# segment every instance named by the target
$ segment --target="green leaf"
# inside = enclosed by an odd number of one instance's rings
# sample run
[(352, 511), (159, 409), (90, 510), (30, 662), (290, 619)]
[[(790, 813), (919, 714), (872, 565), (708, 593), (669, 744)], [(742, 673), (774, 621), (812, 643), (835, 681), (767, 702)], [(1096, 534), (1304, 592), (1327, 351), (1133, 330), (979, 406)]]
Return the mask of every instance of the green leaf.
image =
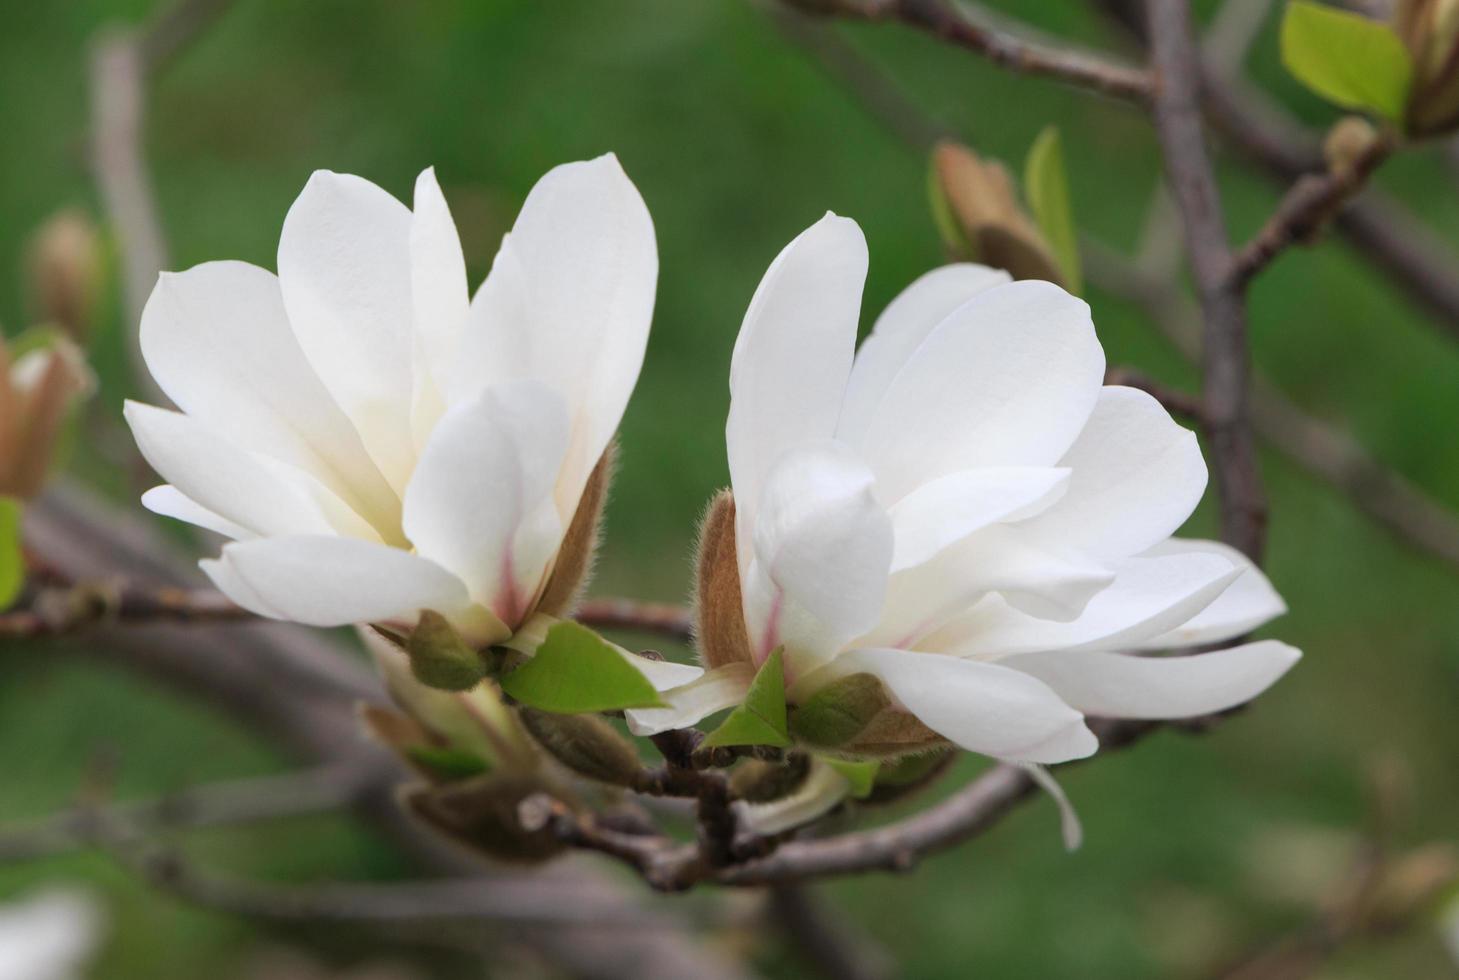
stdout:
[(1065, 280), (1064, 284), (1071, 293), (1078, 294), (1082, 291), (1082, 274), (1075, 226), (1060, 137), (1057, 128), (1049, 126), (1042, 131), (1032, 145), (1025, 162), (1024, 187), (1035, 221), (1054, 254)]
[(569, 714), (663, 706), (653, 685), (613, 647), (594, 632), (574, 622), (564, 621), (552, 626), (533, 657), (501, 679), (501, 688), (518, 702), (546, 711)]
[(22, 508), (20, 500), (9, 497), (0, 497), (0, 609), (8, 608), (18, 595), (23, 584), (25, 574), (20, 531)]
[(430, 770), (446, 780), (457, 780), (487, 773), (491, 768), (489, 764), (479, 756), (469, 751), (452, 747), (443, 747), (427, 745), (406, 746), (403, 751), (413, 761), (419, 765)]
[(752, 682), (744, 700), (702, 744), (709, 747), (718, 746), (763, 745), (789, 747), (792, 743), (788, 733), (781, 648), (777, 648), (760, 668)]
[(862, 799), (868, 796), (874, 787), (880, 764), (876, 761), (857, 762), (833, 758), (823, 758), (822, 760), (847, 779), (851, 785), (850, 794), (853, 798)]
[(1404, 43), (1388, 26), (1365, 17), (1305, 0), (1291, 0), (1286, 8), (1281, 28), (1281, 58), (1288, 71), (1310, 90), (1332, 103), (1346, 108), (1368, 110), (1395, 121), (1403, 117), (1414, 67)]

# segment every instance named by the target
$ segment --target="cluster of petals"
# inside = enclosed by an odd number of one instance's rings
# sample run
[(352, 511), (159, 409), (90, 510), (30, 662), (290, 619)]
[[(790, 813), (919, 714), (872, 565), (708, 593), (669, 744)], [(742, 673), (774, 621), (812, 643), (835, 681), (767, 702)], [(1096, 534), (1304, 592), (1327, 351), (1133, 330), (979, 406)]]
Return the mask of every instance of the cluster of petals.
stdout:
[(749, 307), (734, 352), (727, 445), (735, 504), (735, 540), (748, 655), (756, 665), (781, 648), (791, 704), (850, 674), (878, 677), (895, 705), (931, 732), (970, 751), (1016, 762), (1055, 763), (1089, 755), (1098, 747), (1085, 716), (1164, 720), (1218, 711), (1254, 698), (1290, 668), (1300, 653), (1271, 639), (1186, 657), (1148, 654), (1222, 643), (1244, 635), (1286, 610), (1264, 575), (1237, 551), (1218, 543), (1173, 537), (1203, 495), (1208, 475), (1197, 440), (1144, 391), (1103, 384), (1105, 360), (1086, 304), (1049, 282), (1019, 281), (980, 265), (949, 265), (919, 278), (887, 307), (858, 351), (855, 346), (868, 249), (855, 222), (829, 214), (786, 247), (767, 272)]
[(154, 379), (180, 412), (129, 402), (125, 413), (144, 456), (168, 482), (143, 496), (146, 507), (232, 538), (203, 569), (229, 598), (263, 616), (322, 626), (364, 623), (413, 624), (420, 609), (441, 611), (473, 643), (498, 642), (533, 614), (550, 586), (559, 550), (620, 420), (644, 358), (657, 278), (657, 251), (648, 210), (614, 156), (552, 169), (532, 190), (481, 287), (472, 296), (457, 229), (432, 170), (418, 176), (412, 209), (361, 177), (315, 172), (285, 218), (278, 251), (278, 275), (243, 262), (211, 262), (161, 278), (146, 307), (141, 328), (143, 354)]

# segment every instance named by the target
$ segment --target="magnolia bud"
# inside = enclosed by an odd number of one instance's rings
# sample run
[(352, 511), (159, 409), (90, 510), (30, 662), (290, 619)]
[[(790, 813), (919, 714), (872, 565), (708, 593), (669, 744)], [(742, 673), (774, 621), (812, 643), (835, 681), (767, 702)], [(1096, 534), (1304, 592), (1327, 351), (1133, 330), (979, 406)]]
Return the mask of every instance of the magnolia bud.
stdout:
[(0, 494), (27, 499), (39, 493), (47, 478), (63, 423), (72, 404), (94, 388), (94, 378), (79, 348), (64, 336), (50, 336), (12, 362), (9, 348), (0, 340)]
[(81, 210), (65, 210), (52, 216), (36, 232), (30, 241), (28, 262), (33, 300), (41, 321), (59, 326), (76, 341), (84, 339), (92, 322), (101, 288), (104, 265), (100, 237), (91, 219)]
[(1063, 284), (1064, 278), (1052, 249), (1018, 202), (1008, 171), (998, 162), (986, 162), (967, 147), (943, 141), (934, 148), (929, 189), (933, 211), (947, 248), (953, 256), (1006, 270), (1014, 278), (1044, 280)]
[(642, 767), (635, 749), (605, 721), (593, 715), (574, 715), (551, 713), (522, 706), (517, 713), (523, 726), (549, 754), (571, 770), (588, 778), (620, 786), (631, 786)]
[(1359, 116), (1346, 116), (1331, 128), (1324, 139), (1323, 152), (1330, 171), (1337, 175), (1346, 174), (1361, 164), (1369, 154), (1377, 150), (1382, 139), (1377, 130), (1366, 118)]
[(841, 747), (838, 754), (856, 757), (892, 759), (945, 747), (949, 744), (944, 737), (930, 729), (911, 713), (897, 709), (890, 709), (880, 712), (853, 741)]
[(735, 798), (751, 803), (764, 803), (783, 798), (797, 791), (804, 782), (810, 768), (809, 757), (803, 753), (791, 753), (782, 764), (753, 759), (743, 760), (730, 774), (730, 789)]
[(712, 501), (701, 526), (698, 545), (695, 614), (697, 648), (704, 667), (711, 669), (734, 663), (752, 663), (752, 654), (744, 620), (737, 554), (735, 526), (736, 514), (735, 501), (730, 491), (722, 490)]
[(486, 664), (482, 655), (468, 645), (444, 616), (432, 610), (422, 610), (417, 626), (408, 637), (406, 647), (413, 675), (422, 683), (433, 688), (450, 691), (466, 691), (479, 683), (486, 676)]
[(1409, 50), (1414, 65), (1406, 112), (1405, 129), (1412, 136), (1429, 136), (1452, 130), (1459, 125), (1459, 0), (1400, 0), (1395, 9), (1394, 28)]
[(890, 705), (890, 700), (880, 680), (870, 674), (859, 673), (847, 676), (821, 688), (792, 710), (789, 719), (790, 732), (799, 740), (821, 748), (839, 748), (849, 743), (869, 727), (872, 721)]
[(521, 825), (518, 806), (526, 799), (543, 791), (542, 783), (528, 777), (488, 775), (443, 786), (412, 786), (402, 788), (398, 796), (402, 807), (426, 825), (473, 853), (500, 860), (538, 862), (552, 857), (564, 848), (546, 826), (528, 830)]

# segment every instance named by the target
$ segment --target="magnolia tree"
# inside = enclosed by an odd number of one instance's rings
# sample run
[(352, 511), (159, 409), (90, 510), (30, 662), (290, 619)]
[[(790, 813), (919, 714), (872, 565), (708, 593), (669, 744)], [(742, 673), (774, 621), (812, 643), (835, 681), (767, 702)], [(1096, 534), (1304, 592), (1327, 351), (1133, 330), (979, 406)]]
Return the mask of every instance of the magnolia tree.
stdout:
[[(1160, 139), (1200, 302), (1205, 387), (1187, 396), (1107, 365), (1089, 305), (1057, 132), (1035, 142), (1021, 181), (966, 147), (944, 142), (932, 152), (933, 211), (953, 260), (905, 285), (857, 346), (869, 244), (854, 219), (828, 213), (775, 255), (749, 301), (734, 348), (723, 446), (732, 484), (706, 504), (688, 610), (582, 597), (601, 542), (599, 522), (613, 472), (615, 436), (650, 342), (660, 247), (647, 206), (613, 154), (552, 168), (530, 193), (483, 282), (472, 288), (452, 212), (432, 170), (420, 174), (409, 206), (361, 177), (317, 171), (284, 217), (276, 273), (242, 262), (214, 261), (156, 279), (137, 317), (140, 352), (155, 387), (177, 410), (129, 401), (124, 412), (141, 453), (165, 482), (141, 496), (145, 508), (227, 538), (200, 566), (218, 592), (58, 586), (68, 572), (41, 565), (44, 544), (81, 533), (40, 507), (29, 579), (8, 619), (12, 636), (56, 632), (111, 616), (126, 620), (260, 617), (313, 627), (356, 627), (389, 700), (350, 691), (365, 732), (405, 763), (346, 780), (352, 799), (389, 784), (414, 825), (488, 859), (541, 863), (573, 848), (601, 852), (631, 867), (653, 888), (790, 883), (836, 873), (900, 867), (984, 829), (1037, 785), (1059, 804), (1067, 847), (1080, 846), (1076, 812), (1049, 768), (1131, 743), (1162, 721), (1209, 724), (1261, 694), (1299, 661), (1293, 646), (1245, 637), (1286, 610), (1260, 567), (1265, 511), (1254, 447), (1244, 288), (1280, 251), (1338, 216), (1385, 156), (1455, 124), (1453, 13), (1445, 2), (1401, 4), (1396, 28), (1299, 0), (1285, 11), (1284, 60), (1313, 91), (1359, 112), (1332, 131), (1326, 167), (1304, 174), (1249, 245), (1229, 246), (1200, 126), (1202, 71), (1183, 2), (1155, 0), (1138, 26), (1151, 44), (1148, 70), (1028, 43), (971, 21), (940, 0), (800, 0), (814, 14), (901, 21), (997, 61), (1148, 106)], [(22, 356), (0, 385), (0, 458), (13, 496), (33, 497), (66, 403), (86, 388), (84, 365), (69, 340)], [(950, 797), (876, 830), (824, 831), (826, 817), (907, 798), (942, 778), (962, 751), (999, 763)], [(1206, 491), (1210, 461), (1223, 541), (1176, 536)], [(692, 653), (692, 664), (614, 642), (611, 626), (658, 633)], [(205, 891), (172, 866), (173, 887)]]

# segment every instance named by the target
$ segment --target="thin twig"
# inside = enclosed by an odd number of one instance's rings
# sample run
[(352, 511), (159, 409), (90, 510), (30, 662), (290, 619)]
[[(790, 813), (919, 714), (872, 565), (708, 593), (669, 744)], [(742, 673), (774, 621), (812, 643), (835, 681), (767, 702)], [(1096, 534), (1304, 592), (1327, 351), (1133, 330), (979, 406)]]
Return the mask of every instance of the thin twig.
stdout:
[(1152, 396), (1173, 415), (1180, 416), (1200, 425), (1204, 425), (1203, 404), (1198, 396), (1168, 387), (1130, 367), (1114, 367), (1106, 371), (1105, 385), (1132, 387), (1141, 390)]
[(83, 806), (15, 826), (0, 828), (0, 862), (42, 858), (104, 841), (111, 844), (144, 839), (165, 830), (188, 829), (248, 823), (284, 818), (351, 806), (389, 774), (380, 766), (342, 763), (278, 775), (199, 785), (153, 800), (116, 803), (102, 807)]
[(215, 590), (164, 587), (148, 590), (100, 583), (93, 585), (84, 584), (58, 589), (43, 589), (27, 607), (0, 614), (0, 638), (19, 639), (62, 635), (104, 623), (214, 623), (254, 620), (256, 616), (236, 605)]
[(972, 22), (945, 0), (787, 0), (791, 5), (809, 13), (878, 21), (897, 21), (919, 29), (979, 55), (1002, 67), (1019, 73), (1053, 78), (1093, 92), (1136, 102), (1148, 101), (1151, 86), (1149, 74), (1141, 69), (1116, 64), (1090, 54), (1033, 43), (986, 25)]
[(1243, 295), (1231, 278), (1232, 261), (1213, 170), (1205, 149), (1199, 107), (1199, 59), (1191, 29), (1189, 8), (1183, 0), (1146, 0), (1146, 16), (1154, 68), (1158, 78), (1153, 101), (1154, 119), (1171, 187), (1184, 219), (1185, 239), (1204, 319), (1203, 404), (1220, 501), (1222, 538), (1259, 563), (1263, 549), (1267, 511), (1257, 455), (1248, 420), (1248, 377), (1250, 369)]
[(1242, 289), (1279, 254), (1293, 244), (1311, 241), (1323, 227), (1366, 182), (1371, 174), (1392, 151), (1392, 143), (1381, 139), (1374, 142), (1349, 165), (1320, 174), (1309, 174), (1298, 178), (1268, 220), (1252, 239), (1235, 254), (1229, 275), (1236, 288)]
[(574, 616), (577, 621), (596, 628), (635, 630), (659, 634), (683, 642), (688, 642), (692, 636), (693, 621), (691, 612), (681, 606), (659, 603), (650, 603), (618, 598), (587, 599), (578, 609)]

